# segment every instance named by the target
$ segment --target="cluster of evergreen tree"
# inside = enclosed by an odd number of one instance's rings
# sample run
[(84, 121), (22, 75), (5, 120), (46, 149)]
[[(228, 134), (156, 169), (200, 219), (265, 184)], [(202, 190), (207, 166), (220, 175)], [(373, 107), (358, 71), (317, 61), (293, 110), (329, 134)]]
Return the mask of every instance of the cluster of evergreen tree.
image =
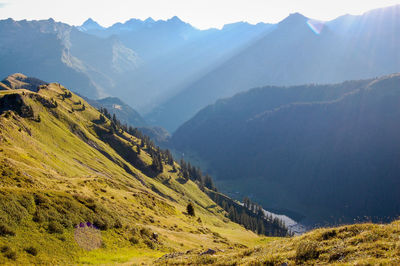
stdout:
[[(180, 174), (183, 179), (194, 181), (204, 191), (220, 206), (228, 213), (228, 218), (234, 222), (241, 224), (247, 229), (251, 230), (259, 234), (270, 236), (285, 236), (289, 235), (288, 230), (282, 220), (269, 216), (265, 216), (261, 206), (253, 202), (249, 199), (245, 197), (243, 206), (239, 204), (223, 194), (218, 193), (211, 176), (203, 174), (200, 168), (193, 165), (181, 159), (180, 164)], [(174, 165), (174, 160), (172, 154), (168, 149), (164, 150), (154, 144), (152, 140), (138, 129), (121, 123), (114, 114), (112, 116), (106, 108), (100, 108), (100, 122), (105, 123), (109, 119), (111, 123), (111, 132), (124, 137), (122, 132), (126, 132), (140, 140), (140, 144), (135, 144), (139, 155), (142, 148), (147, 151), (152, 158), (151, 170), (156, 173), (161, 173), (163, 170), (163, 163), (171, 165), (177, 171)]]
[(251, 230), (259, 234), (270, 236), (285, 236), (290, 235), (290, 233), (282, 220), (276, 217), (274, 218), (270, 215), (265, 216), (261, 206), (257, 204), (252, 202), (246, 197), (244, 201), (244, 205), (239, 204), (223, 194), (210, 191), (206, 192), (210, 197), (215, 202), (225, 210), (228, 214), (228, 218), (234, 222), (238, 223), (242, 225), (247, 229)]
[(212, 179), (208, 174), (204, 175), (203, 175), (201, 170), (199, 167), (193, 166), (190, 162), (186, 162), (182, 159), (181, 158), (180, 164), (181, 168), (180, 170), (182, 177), (186, 180), (191, 180), (198, 183), (199, 186), (203, 191), (205, 187), (216, 192), (217, 190)]
[(100, 108), (99, 110), (101, 114), (99, 119), (102, 123), (106, 122), (106, 118), (110, 119), (111, 125), (111, 133), (115, 133), (123, 137), (123, 132), (126, 132), (140, 140), (140, 144), (136, 145), (137, 152), (139, 155), (142, 149), (146, 150), (152, 158), (152, 164), (150, 165), (150, 169), (157, 174), (163, 172), (163, 162), (172, 166), (174, 166), (174, 161), (173, 157), (171, 153), (168, 149), (164, 150), (160, 149), (160, 147), (156, 146), (154, 142), (149, 137), (145, 135), (138, 129), (133, 127), (126, 124), (122, 124), (115, 114), (111, 115), (111, 113), (105, 108)]

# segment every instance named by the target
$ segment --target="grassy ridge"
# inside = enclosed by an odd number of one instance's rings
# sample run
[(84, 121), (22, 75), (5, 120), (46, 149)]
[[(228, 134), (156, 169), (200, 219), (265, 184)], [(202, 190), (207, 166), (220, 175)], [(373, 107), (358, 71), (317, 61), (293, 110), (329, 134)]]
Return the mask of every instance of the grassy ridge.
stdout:
[(327, 264), (342, 265), (399, 265), (400, 261), (400, 243), (399, 239), (400, 227), (400, 221), (396, 221), (386, 225), (370, 224), (360, 224), (345, 226), (334, 228), (325, 228), (314, 230), (304, 235), (292, 238), (284, 238), (268, 239), (266, 243), (261, 246), (239, 251), (237, 250), (222, 250), (213, 255), (200, 255), (198, 251), (190, 254), (173, 254), (168, 257), (164, 257), (158, 260), (158, 264), (165, 265), (184, 265), (188, 264), (195, 265), (204, 264), (227, 265), (282, 265), (285, 263), (288, 265), (323, 265)]
[[(0, 110), (0, 252), (0, 263), (98, 263), (149, 262), (166, 253), (197, 248), (224, 248), (243, 245), (253, 246), (263, 239), (224, 218), (226, 214), (190, 180), (183, 184), (170, 165), (164, 165), (164, 172), (151, 179), (132, 165), (106, 143), (100, 140), (95, 129), (109, 127), (110, 120), (100, 124), (97, 110), (59, 84), (41, 85), (37, 93), (22, 89), (0, 91), (0, 100), (6, 97), (11, 106), (3, 106)], [(81, 222), (90, 222), (100, 229), (102, 241), (101, 248), (88, 251), (79, 246), (74, 238), (74, 227)], [(135, 137), (126, 134), (122, 139), (115, 135), (115, 139), (135, 150), (138, 143)], [(186, 206), (190, 201), (194, 204), (197, 217), (190, 217), (184, 214)], [(139, 156), (143, 164), (150, 165), (153, 159), (143, 149)], [(130, 139), (133, 144), (125, 140)]]

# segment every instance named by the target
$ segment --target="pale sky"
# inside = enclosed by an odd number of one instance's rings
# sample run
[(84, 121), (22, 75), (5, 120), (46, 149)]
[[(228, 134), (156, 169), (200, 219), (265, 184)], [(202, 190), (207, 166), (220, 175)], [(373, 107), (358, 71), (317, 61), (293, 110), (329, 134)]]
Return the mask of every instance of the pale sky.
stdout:
[(290, 13), (299, 12), (308, 17), (319, 20), (330, 20), (345, 14), (361, 14), (371, 9), (393, 5), (400, 4), (400, 0), (62, 0), (0, 0), (0, 19), (12, 18), (16, 20), (27, 19), (47, 19), (51, 17), (57, 21), (61, 21), (73, 25), (81, 25), (87, 18), (91, 17), (103, 26), (109, 26), (117, 22), (124, 22), (131, 18), (145, 19), (149, 17), (156, 19), (167, 19), (176, 16), (198, 28), (203, 29), (213, 27), (219, 28), (226, 24), (239, 21), (246, 21), (253, 24), (260, 22), (275, 23), (287, 17)]

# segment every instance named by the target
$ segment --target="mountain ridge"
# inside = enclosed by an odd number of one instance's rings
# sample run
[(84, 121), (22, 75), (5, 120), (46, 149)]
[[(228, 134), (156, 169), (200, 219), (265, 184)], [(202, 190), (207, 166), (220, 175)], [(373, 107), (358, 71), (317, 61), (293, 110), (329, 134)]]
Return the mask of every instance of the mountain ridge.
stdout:
[[(374, 12), (352, 17), (352, 23), (348, 25), (345, 17), (326, 22), (319, 22), (324, 25), (318, 33), (308, 26), (309, 19), (299, 14), (294, 14), (277, 24), (275, 28), (263, 37), (254, 42), (189, 84), (176, 95), (167, 100), (145, 117), (149, 120), (153, 120), (173, 132), (180, 125), (197, 113), (201, 108), (213, 103), (218, 99), (232, 96), (236, 93), (252, 88), (268, 85), (285, 86), (308, 83), (335, 83), (353, 79), (364, 79), (399, 72), (400, 68), (398, 54), (395, 47), (400, 41), (399, 37), (400, 27), (398, 6), (383, 9), (379, 9)], [(174, 120), (169, 120), (168, 116), (173, 116)]]
[[(397, 149), (399, 141), (395, 134), (399, 130), (394, 122), (399, 114), (395, 101), (399, 98), (398, 89), (400, 82), (400, 74), (394, 74), (376, 79), (353, 81), (332, 85), (314, 85), (290, 87), (266, 87), (252, 90), (218, 102), (204, 109), (178, 129), (172, 137), (173, 146), (182, 152), (195, 154), (209, 165), (208, 171), (217, 177), (217, 184), (225, 188), (224, 192), (234, 196), (233, 191), (238, 191), (250, 195), (267, 208), (293, 211), (305, 215), (305, 224), (332, 224), (356, 220), (366, 216), (375, 221), (384, 221), (392, 219), (400, 211), (399, 206), (394, 197), (398, 185), (393, 178), (399, 170), (394, 163), (398, 155)], [(242, 180), (247, 179), (245, 187)]]

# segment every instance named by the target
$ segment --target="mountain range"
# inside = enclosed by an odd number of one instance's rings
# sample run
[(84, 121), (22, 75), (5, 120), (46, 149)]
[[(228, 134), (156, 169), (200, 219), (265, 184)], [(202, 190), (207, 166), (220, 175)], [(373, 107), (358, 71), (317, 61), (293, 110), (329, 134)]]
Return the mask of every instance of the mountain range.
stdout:
[[(240, 51), (187, 86), (177, 94), (146, 115), (147, 119), (172, 131), (196, 114), (200, 109), (214, 102), (219, 98), (232, 96), (236, 93), (260, 86), (271, 85), (288, 86), (309, 83), (333, 83), (347, 80), (362, 79), (400, 72), (400, 54), (397, 50), (400, 40), (400, 6), (386, 8), (371, 11), (359, 16), (344, 16), (328, 22), (319, 22), (308, 18), (298, 13), (293, 14), (274, 26), (273, 30), (261, 38)], [(312, 26), (314, 24), (323, 28), (317, 33)]]
[(21, 72), (47, 80), (61, 82), (83, 96), (93, 99), (108, 97), (118, 97), (141, 113), (149, 124), (163, 127), (172, 132), (203, 108), (220, 98), (232, 96), (236, 93), (267, 84), (283, 86), (310, 83), (332, 83), (379, 76), (400, 71), (400, 60), (397, 48), (400, 42), (400, 6), (394, 6), (371, 11), (359, 16), (346, 15), (327, 22), (316, 21), (295, 12), (277, 24), (260, 23), (255, 25), (241, 22), (226, 25), (221, 29), (199, 30), (176, 17), (166, 20), (156, 20), (149, 18), (145, 20), (133, 19), (104, 28), (91, 19), (76, 27), (52, 20), (32, 21), (0, 20), (0, 37), (4, 40), (0, 45), (0, 58), (5, 64), (0, 65), (0, 75), (6, 76), (15, 72)]
[(9, 19), (0, 21), (0, 35), (5, 41), (1, 43), (0, 59), (5, 63), (0, 70), (0, 74), (6, 76), (16, 72), (26, 73), (30, 76), (37, 76), (47, 80), (61, 82), (84, 96), (93, 99), (114, 96), (121, 98), (130, 105), (141, 111), (151, 110), (156, 104), (172, 95), (188, 82), (204, 72), (209, 66), (222, 61), (248, 42), (273, 26), (266, 24), (251, 25), (244, 22), (226, 26), (223, 30), (214, 29), (203, 31), (197, 29), (175, 17), (165, 21), (148, 19), (144, 21), (133, 19), (123, 24), (119, 23), (105, 29), (90, 19), (77, 28), (51, 19), (39, 21), (16, 21)]

